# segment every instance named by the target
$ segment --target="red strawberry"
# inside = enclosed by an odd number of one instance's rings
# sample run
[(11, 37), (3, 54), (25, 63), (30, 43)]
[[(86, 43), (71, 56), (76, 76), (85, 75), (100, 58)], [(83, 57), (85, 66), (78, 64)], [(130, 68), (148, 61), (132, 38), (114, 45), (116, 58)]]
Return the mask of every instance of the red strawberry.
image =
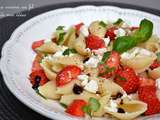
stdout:
[(115, 40), (116, 34), (113, 32), (118, 29), (116, 27), (112, 27), (108, 29), (106, 33), (106, 37), (109, 37), (111, 41), (112, 40)]
[(40, 47), (43, 43), (44, 45), (44, 40), (38, 40), (40, 41), (36, 41), (32, 43), (32, 49), (34, 50), (38, 47)]
[(159, 113), (160, 111), (160, 102), (158, 98), (157, 99), (156, 90), (155, 81), (151, 79), (145, 78), (140, 78), (140, 86), (138, 90), (138, 93), (139, 99), (147, 104), (147, 112), (146, 110), (145, 115), (149, 115)]
[(75, 100), (67, 107), (66, 112), (72, 115), (81, 117), (84, 116), (84, 111), (83, 113), (82, 107), (86, 105), (87, 103), (83, 100), (77, 99)]
[(37, 71), (33, 71), (29, 76), (30, 82), (31, 80), (32, 85), (34, 85), (38, 83), (38, 85), (42, 85), (46, 83), (48, 80), (43, 70), (35, 70)]
[(74, 65), (69, 65), (64, 68), (57, 74), (56, 81), (57, 86), (62, 86), (77, 78), (77, 76), (81, 73), (81, 69), (78, 67)]
[(34, 59), (33, 63), (32, 64), (32, 71), (42, 70), (41, 69), (43, 68), (40, 66), (40, 62), (42, 58), (41, 55), (39, 55), (37, 54)]
[[(98, 66), (99, 74), (101, 77), (108, 78), (112, 76), (114, 73), (115, 75), (116, 70), (117, 70), (120, 63), (120, 57), (118, 53), (114, 51), (112, 51), (108, 58), (109, 59), (105, 59), (107, 60), (102, 64), (99, 64)], [(107, 73), (107, 68), (109, 68), (108, 71)]]
[(154, 69), (160, 67), (160, 62), (159, 62), (156, 60), (155, 60), (150, 67), (152, 69)]
[(121, 86), (127, 93), (132, 93), (136, 92), (139, 86), (139, 79), (132, 68), (125, 66), (122, 67), (124, 68), (119, 68), (117, 71), (115, 79), (115, 82)]
[(94, 50), (105, 47), (105, 44), (103, 40), (97, 36), (90, 34), (86, 39), (86, 47), (92, 49), (90, 50)]
[(77, 32), (79, 32), (81, 27), (85, 24), (82, 22), (73, 26), (75, 27), (75, 28)]

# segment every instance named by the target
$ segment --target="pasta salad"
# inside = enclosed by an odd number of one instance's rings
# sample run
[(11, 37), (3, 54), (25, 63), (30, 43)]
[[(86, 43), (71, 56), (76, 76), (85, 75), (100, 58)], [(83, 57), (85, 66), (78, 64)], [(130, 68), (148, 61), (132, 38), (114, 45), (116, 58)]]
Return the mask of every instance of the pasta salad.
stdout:
[(29, 77), (33, 89), (41, 96), (45, 99), (49, 99), (56, 100), (65, 108), (65, 112), (68, 114), (79, 117), (99, 117), (112, 116), (122, 120), (129, 119), (133, 119), (139, 116), (156, 114), (160, 113), (160, 39), (155, 35), (153, 35), (153, 23), (149, 20), (145, 19), (141, 20), (139, 26), (130, 26), (123, 20), (120, 17), (116, 22), (104, 21), (94, 21), (88, 26), (83, 23), (83, 22), (72, 26), (67, 29), (65, 26), (58, 26), (50, 39), (39, 40), (32, 43), (32, 49), (35, 53), (35, 57), (32, 64), (32, 68)]

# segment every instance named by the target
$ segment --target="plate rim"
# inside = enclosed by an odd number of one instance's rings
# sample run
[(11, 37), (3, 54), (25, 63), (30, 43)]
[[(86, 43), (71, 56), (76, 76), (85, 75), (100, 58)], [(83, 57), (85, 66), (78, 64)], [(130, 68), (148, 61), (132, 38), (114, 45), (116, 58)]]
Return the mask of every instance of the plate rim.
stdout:
[[(97, 8), (102, 6), (87, 5), (83, 5), (81, 6), (80, 6), (72, 8), (60, 8), (56, 9), (46, 12), (45, 12), (34, 17), (28, 20), (22, 24), (17, 28), (16, 28), (7, 42), (3, 45), (1, 54), (2, 54), (0, 61), (0, 69), (3, 76), (3, 79), (5, 83), (13, 95), (17, 97), (20, 101), (28, 107), (41, 114), (52, 119), (54, 118), (53, 117), (47, 116), (43, 112), (39, 110), (34, 107), (33, 107), (28, 103), (25, 101), (19, 96), (14, 92), (13, 91), (9, 85), (5, 77), (4, 76), (5, 73), (4, 72), (6, 68), (1, 66), (3, 66), (3, 63), (5, 59), (7, 56), (6, 57), (5, 52), (10, 44), (14, 41), (14, 37), (18, 32), (18, 30), (20, 30), (22, 26), (26, 25), (35, 20), (36, 19), (38, 19), (38, 17), (41, 17), (46, 14), (50, 12), (56, 11), (58, 10), (63, 11), (64, 9), (68, 10), (66, 9), (78, 9), (84, 7), (95, 7)], [(134, 10), (134, 11), (136, 10), (133, 9), (123, 8), (115, 6), (111, 6), (112, 7), (114, 7), (118, 9), (125, 10), (123, 9), (130, 10)], [(55, 117), (54, 119), (59, 119), (58, 115), (57, 117), (58, 114), (57, 113)], [(145, 13), (149, 14), (153, 14), (154, 13), (150, 13), (146, 12)], [(138, 10), (135, 11), (138, 11), (143, 12), (145, 11)], [(110, 6), (111, 5), (104, 5), (106, 8), (106, 6)], [(160, 16), (155, 15), (158, 17)], [(60, 114), (59, 115), (62, 117)]]

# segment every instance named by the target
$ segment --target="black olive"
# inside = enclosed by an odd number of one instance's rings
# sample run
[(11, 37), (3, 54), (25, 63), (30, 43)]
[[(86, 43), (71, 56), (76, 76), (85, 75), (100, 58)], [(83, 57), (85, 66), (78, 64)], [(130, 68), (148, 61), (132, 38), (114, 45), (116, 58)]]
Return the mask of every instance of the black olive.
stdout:
[(35, 90), (39, 87), (39, 82), (38, 84), (36, 83), (31, 87)]
[(121, 99), (120, 104), (121, 105), (123, 105), (123, 99)]
[(34, 81), (35, 79), (35, 82), (39, 83), (41, 79), (41, 77), (37, 75), (36, 74)]
[(83, 62), (84, 63), (89, 60), (89, 57), (88, 57), (84, 59)]
[(75, 84), (73, 88), (73, 92), (76, 94), (81, 94), (83, 91), (83, 87), (76, 84)]
[(120, 108), (118, 108), (118, 113), (125, 113), (124, 109)]
[(122, 93), (118, 92), (116, 95), (112, 96), (112, 100), (113, 98), (114, 100), (118, 98), (120, 98), (124, 95)]

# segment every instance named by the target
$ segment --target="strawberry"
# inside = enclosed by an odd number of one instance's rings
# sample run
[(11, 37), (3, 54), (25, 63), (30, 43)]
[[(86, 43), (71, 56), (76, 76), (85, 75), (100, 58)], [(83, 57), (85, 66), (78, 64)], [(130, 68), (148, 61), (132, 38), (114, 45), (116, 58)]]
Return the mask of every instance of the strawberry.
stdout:
[(85, 24), (82, 22), (73, 26), (75, 27), (75, 28), (77, 32), (79, 32), (81, 27)]
[(108, 78), (115, 74), (116, 70), (117, 70), (120, 63), (120, 57), (118, 53), (114, 51), (112, 51), (108, 57), (108, 60), (107, 57), (103, 64), (99, 64), (98, 67), (99, 72), (99, 76), (106, 78)]
[(132, 93), (136, 92), (139, 86), (139, 80), (138, 76), (137, 76), (132, 68), (125, 66), (122, 67), (117, 70), (117, 71), (115, 79), (115, 82), (121, 86), (127, 93)]
[(97, 36), (90, 34), (86, 39), (86, 47), (92, 49), (90, 50), (94, 50), (105, 47), (105, 44), (103, 40)]
[(156, 95), (156, 87), (152, 85), (150, 86), (144, 86), (139, 88), (138, 91), (138, 95), (139, 99), (147, 104), (147, 111), (143, 114), (148, 115), (155, 114), (160, 112), (160, 103)]
[(37, 84), (39, 86), (40, 84), (40, 86), (45, 84), (48, 80), (43, 70), (42, 69), (40, 70), (32, 71), (29, 76), (29, 78), (32, 84), (33, 85)]
[(118, 29), (116, 27), (112, 27), (108, 29), (105, 36), (110, 38), (110, 40), (115, 40), (116, 34), (113, 32)]
[(56, 80), (56, 85), (58, 86), (62, 86), (68, 83), (77, 78), (77, 76), (81, 73), (81, 69), (78, 67), (74, 65), (69, 65), (67, 66), (60, 71), (57, 75)]
[(154, 80), (149, 78), (139, 77), (139, 82), (140, 86), (139, 84), (140, 87), (147, 86), (155, 86), (155, 81)]
[(73, 101), (67, 108), (65, 112), (66, 112), (72, 115), (80, 117), (84, 116), (85, 114), (82, 109), (84, 105), (85, 106), (87, 104), (84, 100), (78, 99), (77, 99)]
[(37, 54), (34, 59), (33, 63), (32, 64), (32, 71), (41, 70), (43, 68), (40, 66), (40, 62), (42, 58), (41, 55), (39, 55)]
[(160, 67), (160, 62), (156, 60), (155, 60), (150, 67), (152, 70), (156, 68)]
[(44, 40), (39, 40), (32, 43), (32, 49), (34, 50), (38, 47), (40, 47), (43, 43), (44, 45)]

